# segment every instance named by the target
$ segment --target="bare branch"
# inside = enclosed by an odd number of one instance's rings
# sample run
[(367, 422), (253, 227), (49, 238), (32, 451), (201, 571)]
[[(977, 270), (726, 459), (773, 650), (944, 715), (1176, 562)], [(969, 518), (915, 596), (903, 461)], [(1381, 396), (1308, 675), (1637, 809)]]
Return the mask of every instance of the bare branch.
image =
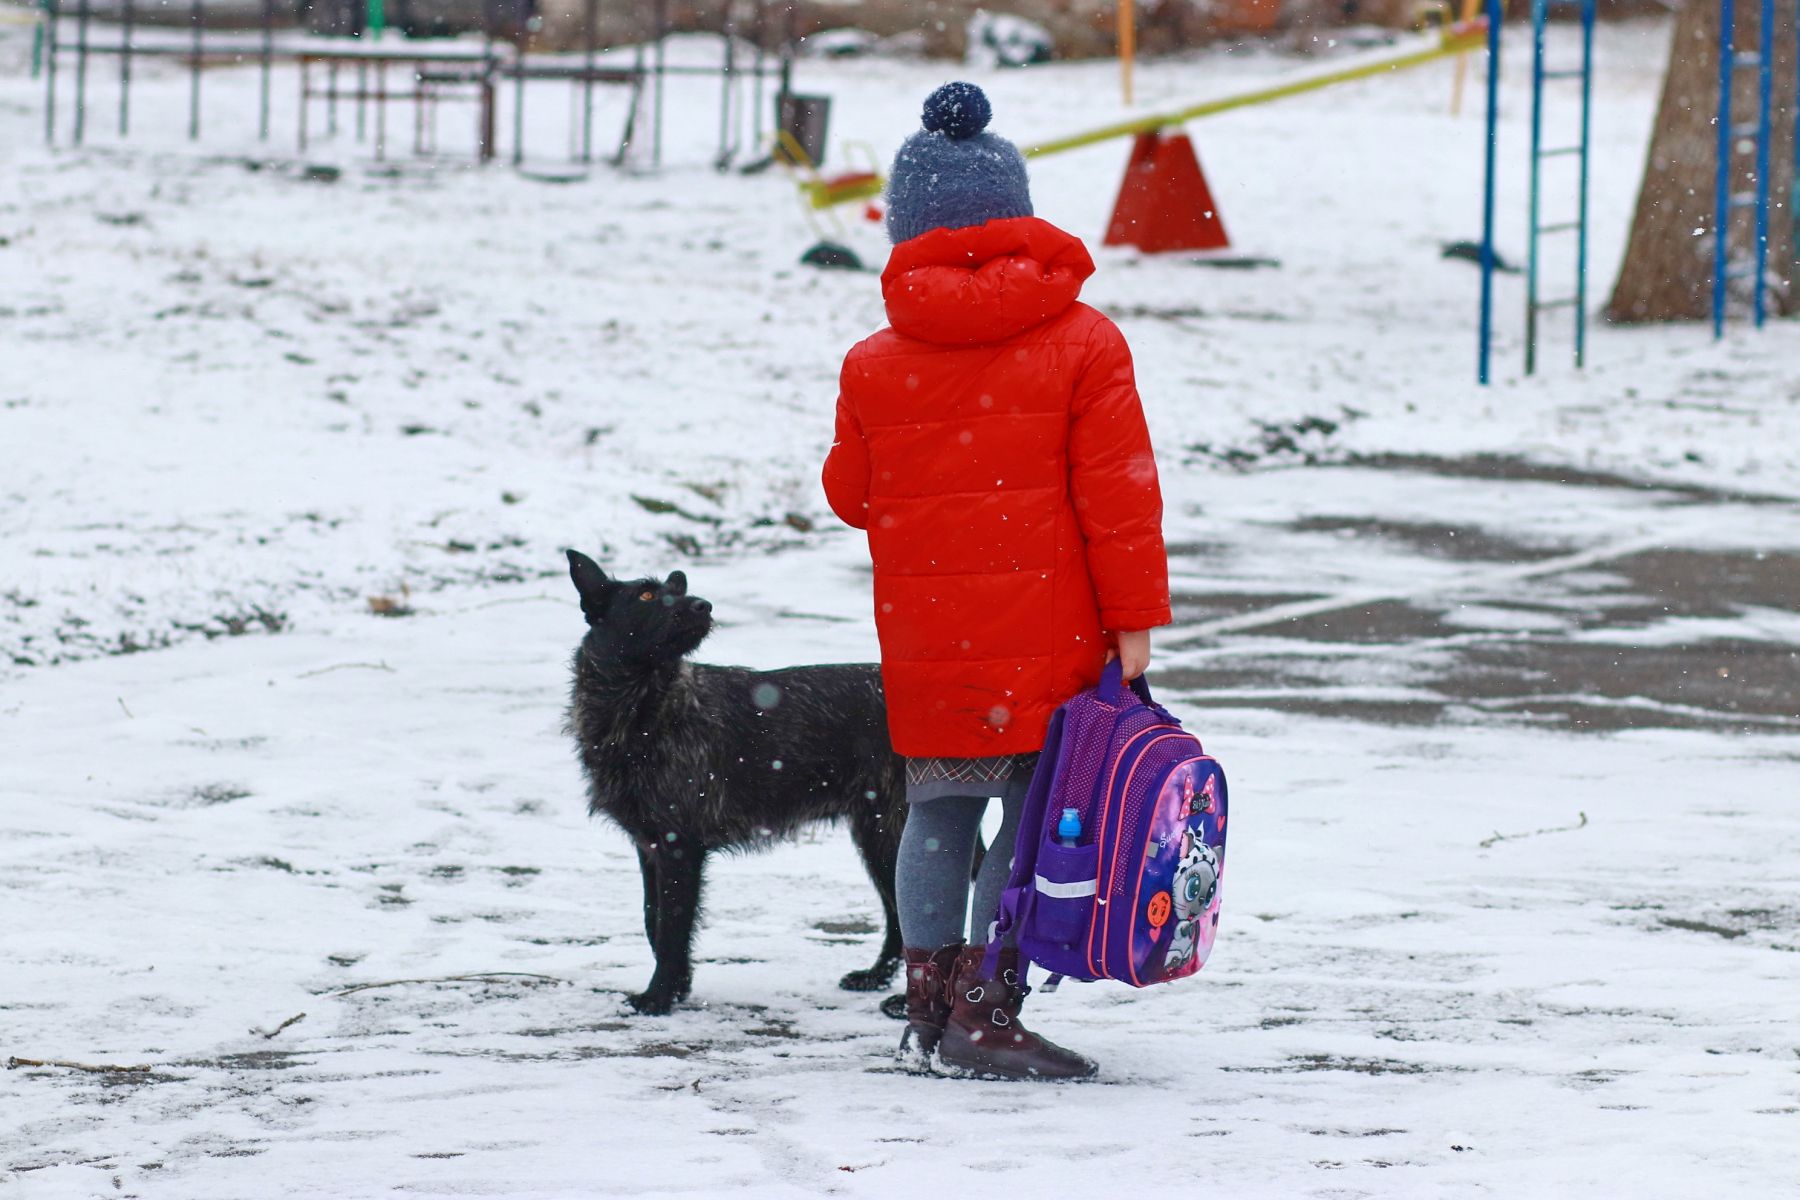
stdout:
[(271, 1030), (265, 1031), (258, 1028), (249, 1029), (250, 1033), (259, 1035), (266, 1040), (272, 1039), (291, 1026), (305, 1019), (308, 1014), (303, 1011), (288, 1018)]
[(1524, 833), (1504, 834), (1497, 832), (1478, 843), (1483, 848), (1488, 848), (1500, 842), (1562, 832), (1572, 832), (1586, 827), (1589, 822), (1585, 812), (1581, 810), (1578, 814), (1579, 819), (1576, 824), (1565, 826), (1544, 828)]
[(95, 1073), (119, 1073), (130, 1074), (147, 1073), (154, 1069), (151, 1065), (88, 1064), (63, 1060), (41, 1060), (14, 1056), (7, 1059), (7, 1069), (11, 1070), (26, 1067), (49, 1068), (60, 1068)]
[(427, 984), (451, 982), (489, 982), (509, 978), (529, 979), (561, 984), (567, 982), (559, 978), (540, 974), (519, 972), (495, 971), (442, 977), (401, 979), (360, 984), (325, 992), (319, 994), (328, 997), (339, 997), (368, 990), (412, 984)]
[(301, 673), (295, 678), (304, 679), (314, 677), (344, 669), (364, 669), (375, 670), (394, 674), (396, 669), (383, 662), (352, 662), (342, 663)]

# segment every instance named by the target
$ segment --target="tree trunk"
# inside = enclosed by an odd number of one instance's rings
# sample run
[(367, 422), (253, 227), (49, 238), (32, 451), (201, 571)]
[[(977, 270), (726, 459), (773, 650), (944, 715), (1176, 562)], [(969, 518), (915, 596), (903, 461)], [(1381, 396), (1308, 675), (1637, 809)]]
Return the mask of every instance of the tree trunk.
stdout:
[[(1720, 0), (1688, 0), (1676, 17), (1671, 55), (1625, 259), (1605, 314), (1610, 321), (1632, 324), (1710, 318), (1714, 261)], [(1768, 271), (1771, 312), (1800, 312), (1795, 285), (1793, 200), (1796, 38), (1789, 3), (1776, 4)], [(1732, 263), (1753, 262), (1755, 251), (1754, 209), (1733, 212), (1727, 231)], [(1733, 125), (1754, 124), (1758, 111), (1758, 71), (1737, 71), (1732, 116)], [(1736, 42), (1740, 53), (1761, 48), (1760, 0), (1736, 0)], [(1756, 184), (1754, 138), (1741, 140), (1734, 157), (1729, 191), (1753, 194)], [(1735, 307), (1750, 300), (1750, 279), (1732, 280), (1730, 302)]]

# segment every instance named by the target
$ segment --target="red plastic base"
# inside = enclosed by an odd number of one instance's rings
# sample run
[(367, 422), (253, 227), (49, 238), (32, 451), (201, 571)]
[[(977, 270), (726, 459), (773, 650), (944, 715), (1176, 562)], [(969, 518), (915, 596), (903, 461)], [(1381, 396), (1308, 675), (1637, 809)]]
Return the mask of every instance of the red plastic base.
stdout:
[(1230, 243), (1191, 142), (1185, 133), (1150, 132), (1137, 135), (1104, 240), (1105, 245), (1131, 245), (1149, 253), (1227, 249)]

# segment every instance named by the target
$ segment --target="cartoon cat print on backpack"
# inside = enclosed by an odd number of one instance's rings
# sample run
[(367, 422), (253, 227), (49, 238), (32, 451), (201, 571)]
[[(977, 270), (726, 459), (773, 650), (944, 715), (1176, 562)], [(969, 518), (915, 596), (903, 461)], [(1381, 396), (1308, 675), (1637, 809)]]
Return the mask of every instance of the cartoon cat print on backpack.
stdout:
[(1182, 856), (1172, 888), (1175, 926), (1171, 944), (1165, 960), (1165, 970), (1171, 974), (1192, 960), (1199, 942), (1200, 923), (1210, 906), (1218, 886), (1218, 857), (1197, 828), (1190, 826), (1183, 834)]

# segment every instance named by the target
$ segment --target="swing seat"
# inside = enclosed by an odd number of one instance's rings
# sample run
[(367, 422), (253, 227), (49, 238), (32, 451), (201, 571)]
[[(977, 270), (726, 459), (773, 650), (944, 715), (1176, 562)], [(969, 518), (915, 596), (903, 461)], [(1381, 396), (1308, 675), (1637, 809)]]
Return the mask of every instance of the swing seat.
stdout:
[(885, 181), (878, 172), (864, 171), (806, 180), (801, 184), (813, 209), (823, 209), (880, 196), (885, 186)]

